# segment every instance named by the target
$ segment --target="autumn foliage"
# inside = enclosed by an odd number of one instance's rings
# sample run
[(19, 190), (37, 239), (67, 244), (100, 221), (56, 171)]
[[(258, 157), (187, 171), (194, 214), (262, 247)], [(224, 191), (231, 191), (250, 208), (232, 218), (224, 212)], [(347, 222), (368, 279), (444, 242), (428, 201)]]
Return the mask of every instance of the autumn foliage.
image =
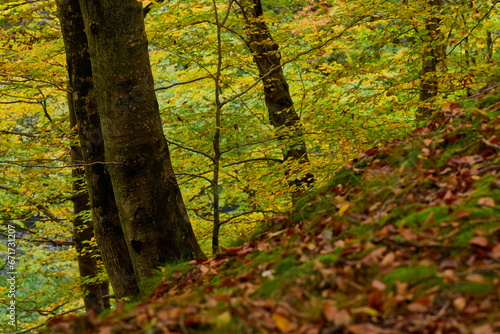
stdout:
[[(98, 273), (80, 278), (76, 262), (74, 221), (90, 226), (95, 218), (89, 210), (76, 213), (70, 201), (86, 193), (74, 190), (71, 172), (79, 163), (70, 159), (70, 147), (79, 146), (78, 130), (68, 118), (68, 72), (60, 21), (54, 0), (4, 0), (0, 6), (0, 233), (11, 222), (19, 232), (17, 293), (18, 321), (15, 327), (1, 325), (0, 331), (19, 331), (48, 322), (48, 332), (117, 332), (310, 333), (430, 332), (487, 334), (500, 331), (498, 314), (499, 214), (498, 40), (500, 23), (496, 1), (388, 0), (361, 1), (273, 0), (202, 1), (198, 0), (142, 1), (148, 10), (144, 18), (156, 100), (162, 127), (176, 179), (197, 239), (204, 253), (215, 256), (205, 261), (164, 265), (150, 284), (151, 296), (138, 304), (118, 300), (112, 312), (103, 316), (74, 314), (64, 318), (60, 314), (81, 309), (85, 286), (97, 285), (109, 280), (95, 249), (97, 239), (86, 240), (83, 254), (97, 260)], [(270, 103), (277, 88), (286, 93), (285, 103)], [(6, 286), (0, 284), (0, 305), (8, 305)], [(103, 172), (117, 161), (103, 161), (92, 165)], [(92, 129), (89, 139), (103, 143), (99, 129)], [(123, 264), (116, 273), (128, 276)], [(271, 119), (287, 116), (283, 123)], [(275, 89), (271, 77), (281, 83)]]

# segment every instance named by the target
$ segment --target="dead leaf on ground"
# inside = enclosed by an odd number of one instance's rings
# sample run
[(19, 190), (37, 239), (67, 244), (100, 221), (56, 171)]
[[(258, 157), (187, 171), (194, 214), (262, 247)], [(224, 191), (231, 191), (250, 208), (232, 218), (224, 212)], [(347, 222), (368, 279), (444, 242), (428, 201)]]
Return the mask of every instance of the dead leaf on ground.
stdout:
[(478, 205), (481, 205), (491, 207), (495, 207), (495, 202), (493, 198), (489, 197), (483, 197), (478, 200)]

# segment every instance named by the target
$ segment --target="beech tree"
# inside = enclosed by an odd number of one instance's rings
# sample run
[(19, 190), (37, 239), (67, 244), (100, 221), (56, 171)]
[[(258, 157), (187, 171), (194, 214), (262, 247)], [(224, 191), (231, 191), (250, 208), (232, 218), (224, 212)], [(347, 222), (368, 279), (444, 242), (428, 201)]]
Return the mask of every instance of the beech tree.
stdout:
[[(295, 111), (288, 84), (284, 75), (281, 60), (281, 56), (278, 45), (273, 39), (264, 19), (261, 0), (243, 0), (237, 3), (241, 9), (245, 28), (245, 44), (253, 54), (253, 60), (257, 67), (259, 76), (264, 77), (263, 81), (265, 101), (268, 111), (270, 124), (278, 131), (278, 139), (285, 142), (283, 153), (285, 163), (295, 161), (301, 164), (308, 164), (309, 160), (305, 143), (302, 137), (302, 126), (299, 115)], [(292, 198), (297, 199), (303, 191), (302, 187), (307, 186), (313, 183), (314, 177), (312, 173), (307, 173), (302, 177), (290, 179), (289, 184), (292, 190)], [(289, 177), (297, 172), (288, 167), (286, 172)]]
[[(92, 210), (93, 226), (86, 228), (86, 238), (88, 242), (95, 235), (99, 250), (115, 295), (119, 298), (137, 295), (139, 291), (133, 268), (121, 227), (110, 178), (105, 169), (104, 160), (104, 146), (100, 124), (100, 120), (93, 90), (92, 72), (83, 19), (78, 0), (56, 0), (65, 48), (69, 79), (68, 89), (70, 116), (74, 121), (70, 122), (71, 126), (77, 125), (81, 149), (81, 158), (85, 164), (85, 173), (88, 192), (90, 199), (90, 206)], [(89, 299), (99, 304), (98, 291), (89, 291)], [(87, 200), (87, 198), (80, 198), (80, 203)]]
[(204, 256), (194, 235), (172, 167), (168, 147), (163, 132), (154, 87), (148, 52), (148, 45), (144, 25), (142, 4), (134, 0), (85, 1), (81, 0), (80, 5), (83, 16), (90, 54), (94, 89), (103, 137), (106, 166), (106, 170), (110, 176), (122, 228), (136, 276), (140, 284), (153, 275), (153, 269), (166, 262), (181, 259), (190, 259)]
[[(74, 228), (73, 237), (77, 254), (77, 259), (80, 277), (85, 280), (95, 280), (91, 283), (85, 283), (81, 285), (84, 291), (84, 301), (86, 310), (93, 309), (98, 313), (103, 310), (103, 295), (102, 288), (104, 287), (100, 282), (96, 282), (95, 279), (98, 275), (99, 270), (98, 261), (98, 251), (96, 245), (91, 243), (94, 234), (93, 229), (93, 224), (87, 224), (82, 216), (83, 212), (89, 210), (89, 199), (84, 180), (84, 168), (80, 166), (74, 168), (72, 171), (74, 196), (72, 198), (74, 213), (73, 224)], [(73, 165), (78, 165), (82, 163), (82, 154), (80, 145), (73, 145), (71, 148), (71, 160)], [(70, 125), (72, 128), (76, 126), (76, 121), (72, 104), (72, 99), (71, 94), (68, 94), (68, 103), (70, 111)]]
[(424, 50), (422, 54), (422, 62), (421, 79), (419, 99), (420, 104), (416, 114), (416, 120), (426, 120), (431, 116), (434, 110), (432, 106), (434, 103), (433, 101), (438, 94), (438, 82), (437, 65), (443, 55), (440, 55), (440, 36), (441, 34), (439, 25), (441, 20), (439, 12), (442, 4), (442, 0), (429, 0), (427, 3), (428, 13), (429, 17), (425, 27), (427, 34), (424, 41)]

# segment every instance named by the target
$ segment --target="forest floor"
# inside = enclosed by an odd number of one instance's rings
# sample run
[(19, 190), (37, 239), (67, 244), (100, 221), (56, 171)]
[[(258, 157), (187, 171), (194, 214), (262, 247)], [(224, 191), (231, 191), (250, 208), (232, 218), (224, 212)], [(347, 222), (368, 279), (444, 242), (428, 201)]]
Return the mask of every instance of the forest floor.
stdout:
[(408, 137), (381, 144), (367, 151), (337, 173), (328, 185), (301, 199), (290, 213), (267, 221), (258, 231), (208, 260), (190, 262), (166, 268), (160, 282), (145, 300), (134, 303), (119, 302), (114, 310), (100, 316), (67, 316), (50, 320), (48, 333), (284, 333), (324, 334), (345, 333), (466, 333), (481, 334), (500, 333), (500, 89), (490, 91), (459, 103), (445, 103), (438, 115), (424, 127), (418, 128)]

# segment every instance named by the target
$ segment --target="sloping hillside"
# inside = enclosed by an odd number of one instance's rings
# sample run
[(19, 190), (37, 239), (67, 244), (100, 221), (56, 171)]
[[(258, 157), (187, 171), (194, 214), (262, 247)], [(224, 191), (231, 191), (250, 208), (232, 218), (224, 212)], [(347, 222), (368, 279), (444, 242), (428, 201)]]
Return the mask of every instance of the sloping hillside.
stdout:
[(166, 268), (161, 282), (146, 300), (133, 304), (119, 303), (116, 309), (104, 316), (69, 316), (50, 320), (48, 333), (291, 333), (463, 333), (486, 334), (500, 332), (500, 106), (498, 94), (491, 90), (487, 95), (467, 100), (468, 107), (455, 103), (445, 103), (440, 114), (425, 127), (416, 129), (408, 138), (389, 142), (369, 150), (335, 175), (328, 186), (303, 198), (289, 215), (275, 217), (252, 236), (210, 259)]

